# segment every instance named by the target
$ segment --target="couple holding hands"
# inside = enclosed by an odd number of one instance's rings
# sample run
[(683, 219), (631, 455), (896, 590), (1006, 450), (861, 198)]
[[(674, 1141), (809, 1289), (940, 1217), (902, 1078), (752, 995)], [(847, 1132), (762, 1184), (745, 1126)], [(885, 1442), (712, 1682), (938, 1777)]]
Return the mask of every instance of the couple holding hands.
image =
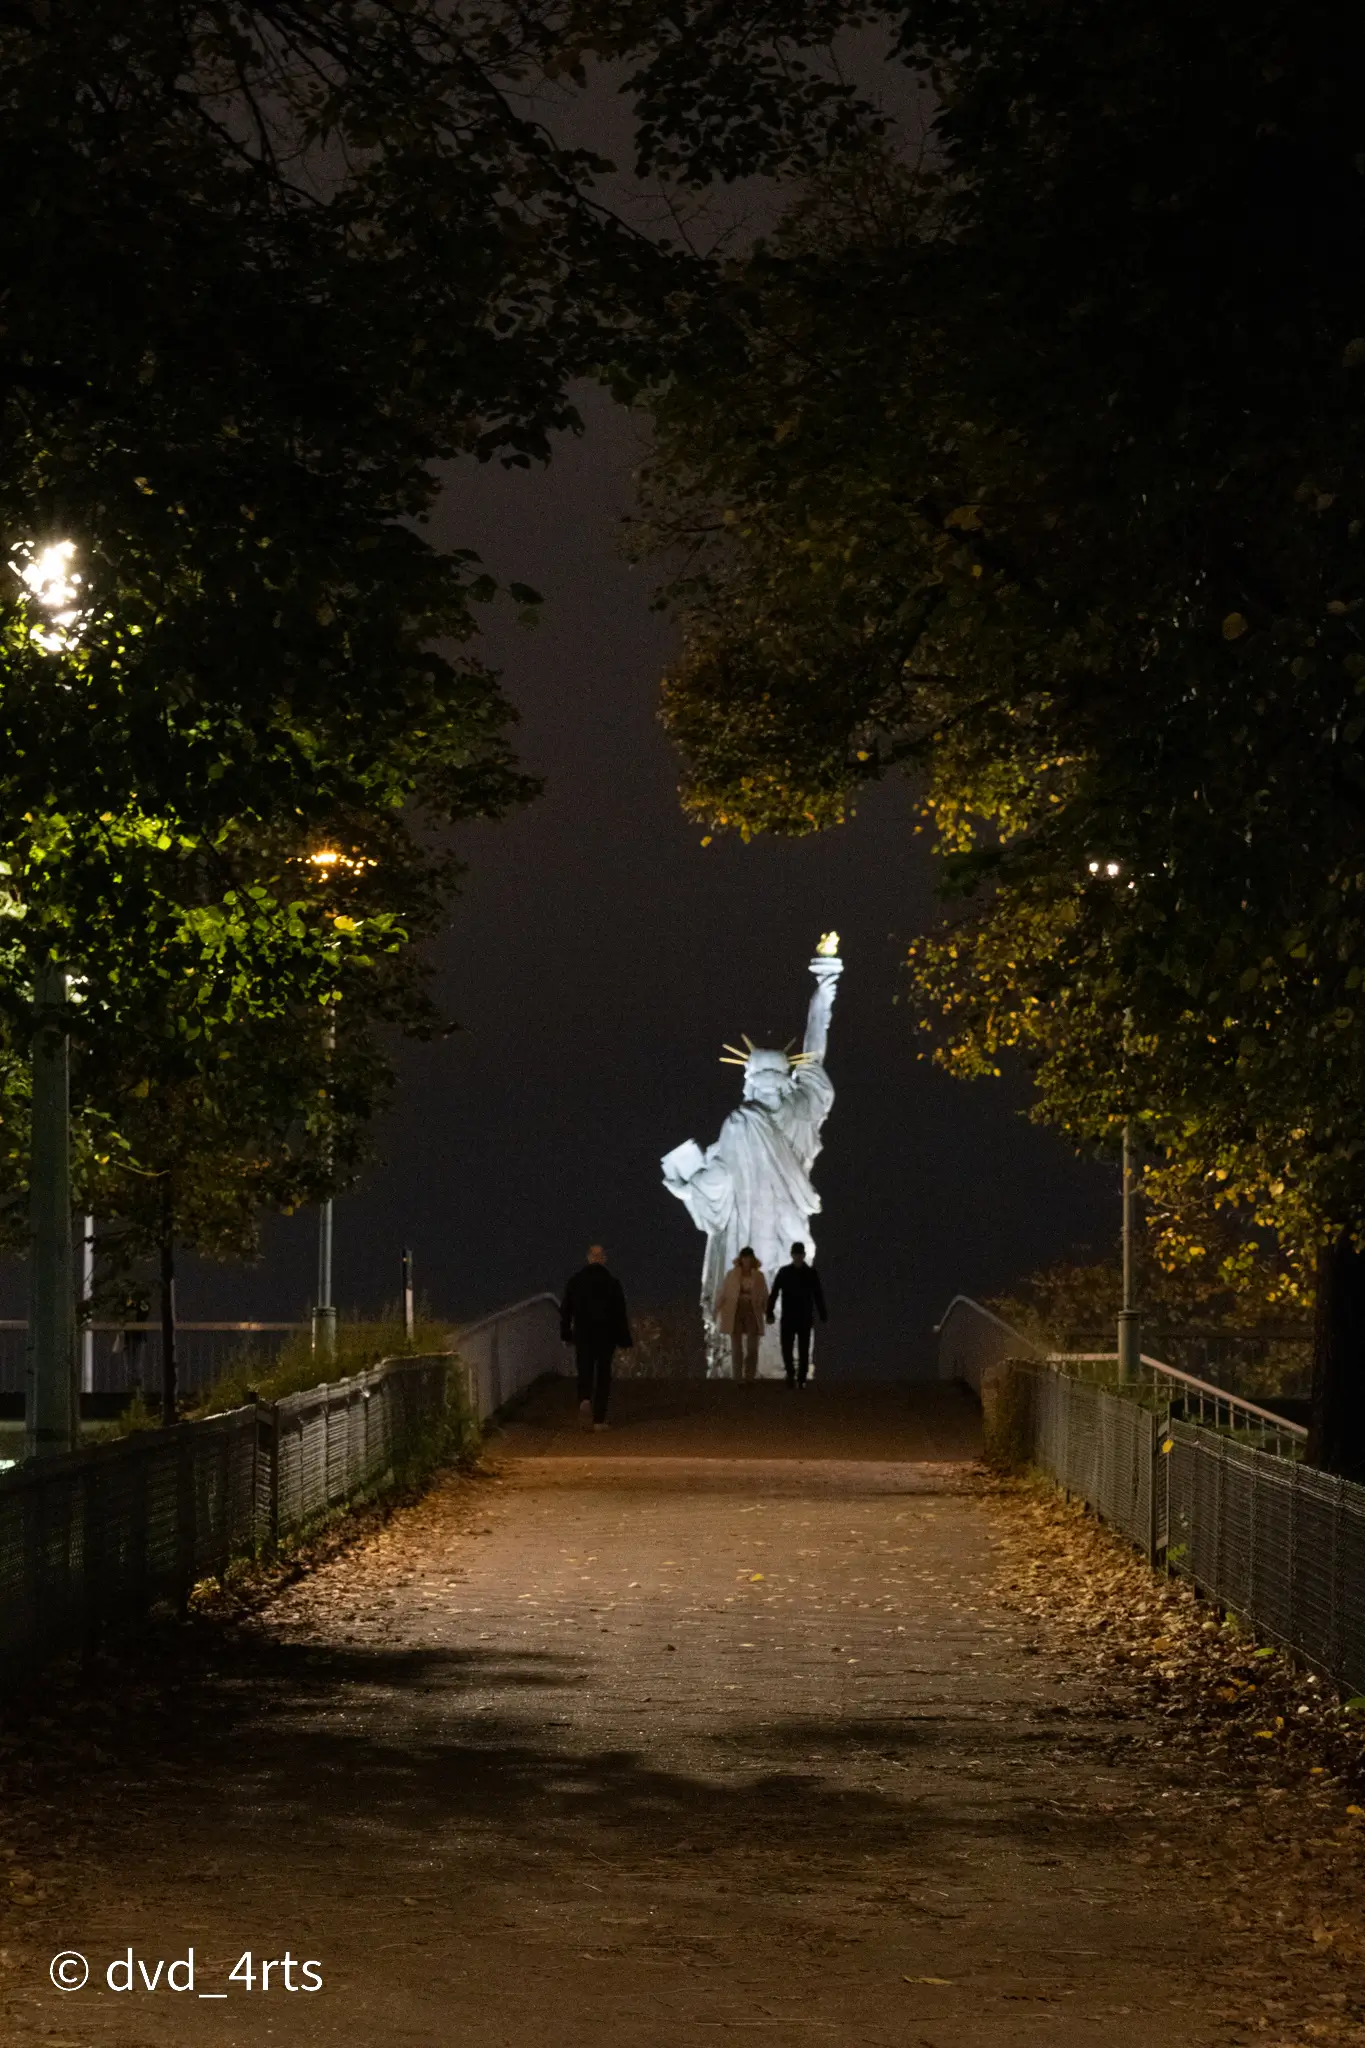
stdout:
[(779, 1322), (780, 1345), (787, 1385), (805, 1387), (809, 1370), (811, 1339), (815, 1318), (828, 1319), (819, 1274), (807, 1261), (805, 1244), (799, 1240), (791, 1245), (791, 1262), (780, 1269), (770, 1289), (753, 1248), (746, 1246), (740, 1251), (722, 1285), (715, 1307), (716, 1322), (730, 1341), (734, 1380), (756, 1379), (760, 1343), (765, 1323)]

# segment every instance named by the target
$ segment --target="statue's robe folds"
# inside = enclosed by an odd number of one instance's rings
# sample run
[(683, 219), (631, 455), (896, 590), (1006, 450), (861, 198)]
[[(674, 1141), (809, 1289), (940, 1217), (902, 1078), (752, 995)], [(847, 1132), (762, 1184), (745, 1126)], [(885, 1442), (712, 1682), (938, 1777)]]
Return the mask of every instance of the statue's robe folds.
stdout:
[[(834, 1090), (822, 1063), (815, 1061), (793, 1068), (785, 1084), (782, 1104), (774, 1111), (747, 1100), (728, 1116), (717, 1139), (706, 1151), (704, 1165), (684, 1183), (671, 1186), (707, 1239), (700, 1296), (713, 1372), (728, 1362), (728, 1344), (715, 1323), (715, 1304), (724, 1278), (742, 1247), (752, 1246), (770, 1287), (780, 1267), (788, 1262), (793, 1241), (804, 1241), (812, 1263), (815, 1251), (809, 1225), (822, 1206), (810, 1174), (821, 1147), (820, 1130), (833, 1102)], [(765, 1332), (758, 1369), (765, 1376), (780, 1375), (783, 1369), (775, 1331)]]

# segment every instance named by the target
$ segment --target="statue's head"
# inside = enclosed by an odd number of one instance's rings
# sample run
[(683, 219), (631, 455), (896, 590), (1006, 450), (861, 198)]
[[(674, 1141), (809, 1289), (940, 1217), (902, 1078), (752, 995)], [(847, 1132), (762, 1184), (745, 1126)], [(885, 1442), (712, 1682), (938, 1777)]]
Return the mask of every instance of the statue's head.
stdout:
[(774, 1110), (781, 1104), (788, 1090), (790, 1074), (790, 1062), (786, 1052), (758, 1048), (751, 1051), (745, 1063), (744, 1099)]
[(793, 1055), (787, 1050), (759, 1048), (744, 1034), (745, 1051), (727, 1044), (721, 1063), (743, 1066), (744, 1070), (744, 1100), (772, 1110), (778, 1108), (789, 1091), (793, 1068), (806, 1062), (808, 1056), (802, 1053)]

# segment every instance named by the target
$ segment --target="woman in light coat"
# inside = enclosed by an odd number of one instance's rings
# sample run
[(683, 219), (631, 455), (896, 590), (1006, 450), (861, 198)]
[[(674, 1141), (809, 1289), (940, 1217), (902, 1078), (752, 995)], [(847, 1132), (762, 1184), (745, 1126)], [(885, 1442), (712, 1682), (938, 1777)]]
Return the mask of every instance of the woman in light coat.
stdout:
[(752, 1247), (745, 1246), (738, 1254), (722, 1285), (716, 1304), (716, 1320), (722, 1332), (730, 1338), (734, 1380), (753, 1381), (756, 1377), (760, 1342), (764, 1330), (767, 1302), (767, 1287), (764, 1275)]

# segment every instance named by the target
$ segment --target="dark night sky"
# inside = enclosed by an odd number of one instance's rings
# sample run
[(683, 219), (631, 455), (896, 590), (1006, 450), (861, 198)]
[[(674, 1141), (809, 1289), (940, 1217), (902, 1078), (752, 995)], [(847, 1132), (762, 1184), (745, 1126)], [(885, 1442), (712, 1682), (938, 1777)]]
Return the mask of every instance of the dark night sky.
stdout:
[[(505, 822), (464, 831), (470, 875), (438, 954), (440, 997), (464, 1029), (436, 1046), (402, 1048), (402, 1084), (365, 1186), (337, 1206), (337, 1295), (344, 1313), (394, 1299), (400, 1246), (414, 1246), (419, 1285), (439, 1312), (467, 1316), (560, 1282), (599, 1237), (640, 1308), (695, 1298), (702, 1239), (659, 1181), (659, 1155), (688, 1136), (708, 1144), (738, 1095), (739, 1072), (717, 1063), (721, 1042), (742, 1033), (779, 1045), (802, 1030), (810, 983), (805, 964), (822, 929), (839, 928), (846, 960), (828, 1061), (838, 1093), (815, 1174), (826, 1208), (815, 1229), (833, 1316), (821, 1370), (882, 1376), (928, 1365), (931, 1325), (953, 1292), (990, 1293), (1045, 1260), (1109, 1242), (1118, 1219), (1112, 1172), (1078, 1165), (1059, 1143), (1021, 1120), (1018, 1089), (952, 1082), (915, 1059), (905, 1012), (893, 1005), (902, 943), (931, 916), (930, 863), (902, 784), (880, 787), (846, 829), (810, 842), (702, 845), (676, 805), (676, 767), (655, 716), (658, 678), (673, 646), (668, 622), (650, 609), (651, 571), (627, 566), (616, 539), (639, 449), (625, 414), (592, 397), (585, 437), (563, 442), (549, 472), (468, 471), (446, 492), (438, 538), (478, 547), (495, 573), (532, 582), (548, 599), (539, 628), (497, 627), (491, 645), (519, 711), (524, 762), (549, 780), (543, 799)], [(180, 1290), (184, 1318), (295, 1316), (313, 1293), (313, 1217), (271, 1225), (264, 1262), (252, 1270), (192, 1266)]]

